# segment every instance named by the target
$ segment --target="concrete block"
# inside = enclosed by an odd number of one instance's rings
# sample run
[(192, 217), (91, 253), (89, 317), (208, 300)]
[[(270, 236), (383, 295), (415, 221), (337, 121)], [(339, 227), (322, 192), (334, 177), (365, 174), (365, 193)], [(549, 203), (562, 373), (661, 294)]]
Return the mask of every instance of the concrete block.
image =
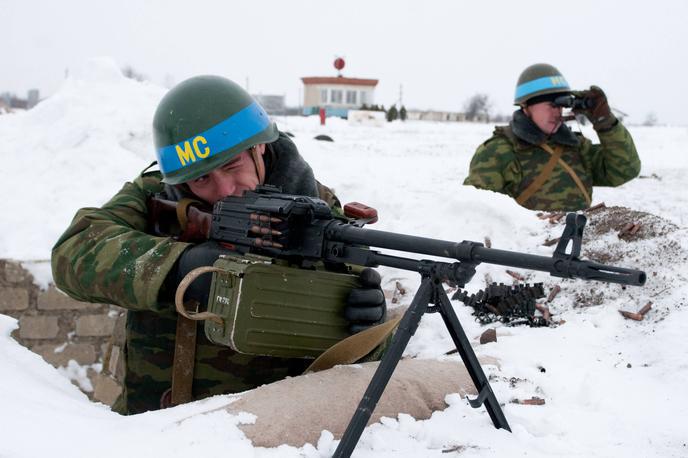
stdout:
[(124, 380), (124, 355), (121, 347), (114, 345), (111, 348), (110, 356), (107, 369), (111, 376), (120, 381)]
[(112, 334), (116, 317), (111, 317), (105, 313), (100, 315), (85, 315), (78, 318), (76, 322), (76, 333), (78, 336), (91, 337), (98, 337), (109, 336)]
[(45, 291), (41, 291), (38, 296), (37, 304), (37, 308), (41, 310), (81, 310), (99, 307), (94, 304), (77, 301), (71, 298), (52, 285)]
[(4, 261), (4, 276), (6, 281), (10, 283), (28, 283), (32, 281), (32, 277), (30, 273), (26, 270), (18, 263), (11, 261)]
[(112, 334), (112, 341), (114, 345), (124, 346), (126, 339), (126, 322), (127, 316), (126, 309), (117, 308), (120, 312), (116, 319), (116, 320)]
[(16, 287), (0, 287), (0, 312), (25, 310), (29, 308), (29, 294), (28, 289)]
[[(47, 362), (56, 367), (66, 366), (70, 360), (75, 360), (80, 366), (94, 364), (97, 360), (96, 352), (94, 346), (90, 344), (82, 343), (77, 344), (72, 343), (64, 345), (39, 345), (32, 348), (32, 351), (42, 356)], [(58, 352), (54, 351), (59, 348), (62, 349)]]
[(103, 374), (96, 374), (94, 381), (94, 390), (93, 399), (107, 405), (112, 406), (122, 391), (122, 388), (115, 380), (108, 376)]
[(23, 339), (51, 339), (56, 337), (59, 332), (58, 318), (54, 316), (22, 316), (19, 321), (19, 336)]

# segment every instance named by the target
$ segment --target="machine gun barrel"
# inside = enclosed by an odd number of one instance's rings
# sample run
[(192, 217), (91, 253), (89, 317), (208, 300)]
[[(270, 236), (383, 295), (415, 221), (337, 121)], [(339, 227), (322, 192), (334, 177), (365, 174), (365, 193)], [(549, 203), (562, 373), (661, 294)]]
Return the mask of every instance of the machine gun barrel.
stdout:
[(599, 264), (591, 261), (579, 260), (575, 254), (567, 254), (556, 251), (552, 257), (541, 256), (484, 247), (481, 243), (468, 241), (454, 242), (369, 229), (365, 229), (345, 224), (332, 224), (328, 228), (326, 235), (329, 239), (345, 243), (355, 244), (440, 257), (450, 258), (475, 265), (485, 263), (548, 272), (553, 276), (565, 278), (576, 278), (639, 286), (645, 283), (646, 275), (643, 271)]

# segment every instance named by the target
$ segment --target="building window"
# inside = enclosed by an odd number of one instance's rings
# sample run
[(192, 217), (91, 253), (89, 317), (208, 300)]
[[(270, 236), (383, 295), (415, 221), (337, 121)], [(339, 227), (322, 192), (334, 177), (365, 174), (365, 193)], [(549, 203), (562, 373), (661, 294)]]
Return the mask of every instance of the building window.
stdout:
[(342, 90), (338, 90), (334, 89), (330, 91), (330, 102), (333, 103), (337, 103), (341, 104), (342, 103), (343, 95)]
[(354, 90), (348, 90), (346, 94), (346, 103), (351, 105), (355, 105), (357, 102), (357, 92)]
[(325, 104), (327, 103), (327, 99), (328, 91), (327, 89), (321, 89), (320, 92), (320, 103), (324, 105)]
[(371, 100), (369, 100), (368, 93), (367, 91), (360, 91), (360, 102), (363, 106), (363, 104), (367, 104), (371, 102)]

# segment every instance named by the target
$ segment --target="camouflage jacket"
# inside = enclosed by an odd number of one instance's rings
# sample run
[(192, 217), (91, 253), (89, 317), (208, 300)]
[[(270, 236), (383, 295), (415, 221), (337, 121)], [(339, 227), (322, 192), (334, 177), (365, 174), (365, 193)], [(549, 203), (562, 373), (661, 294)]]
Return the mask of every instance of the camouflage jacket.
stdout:
[[(189, 245), (167, 237), (156, 237), (147, 233), (148, 224), (147, 200), (153, 195), (167, 189), (169, 195), (180, 189), (162, 185), (160, 172), (149, 172), (140, 175), (100, 208), (84, 208), (78, 211), (70, 226), (57, 242), (52, 253), (53, 279), (60, 289), (78, 300), (115, 304), (128, 309), (126, 329), (124, 393), (113, 408), (121, 413), (132, 414), (160, 408), (160, 396), (170, 387), (177, 317), (172, 300), (173, 292), (165, 290), (165, 279), (180, 255)], [(227, 347), (215, 345), (206, 339), (201, 322), (198, 331), (193, 387), (193, 396), (197, 399), (217, 394), (239, 392), (292, 375), (299, 375), (311, 360), (263, 357), (238, 354)], [(333, 193), (315, 181), (311, 168), (301, 157), (288, 137), (281, 135), (276, 142), (268, 145), (266, 156), (266, 183), (281, 186), (286, 193), (319, 196), (333, 205), (340, 205)]]
[[(469, 175), (463, 184), (506, 194), (516, 199), (537, 177), (551, 156), (538, 145), (545, 143), (553, 147), (557, 145), (563, 148), (561, 159), (575, 171), (591, 198), (593, 186), (619, 186), (637, 176), (640, 170), (640, 160), (630, 134), (620, 122), (607, 131), (597, 132), (601, 143), (594, 144), (580, 133), (573, 133), (566, 125), (562, 125), (552, 136), (548, 137), (519, 109), (508, 126), (500, 126), (495, 129), (493, 136), (478, 148), (471, 161)], [(583, 194), (571, 176), (561, 165), (557, 164), (549, 178), (522, 206), (530, 209), (549, 211), (571, 211), (585, 209), (587, 204)]]

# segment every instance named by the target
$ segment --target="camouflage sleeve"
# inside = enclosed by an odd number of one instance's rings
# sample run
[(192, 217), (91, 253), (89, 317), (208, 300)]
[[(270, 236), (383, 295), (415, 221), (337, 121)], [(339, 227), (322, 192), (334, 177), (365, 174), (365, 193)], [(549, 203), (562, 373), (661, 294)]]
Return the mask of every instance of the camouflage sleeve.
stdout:
[(189, 244), (177, 242), (170, 238), (152, 236), (145, 233), (147, 213), (147, 197), (161, 187), (159, 177), (152, 174), (138, 177), (133, 183), (126, 183), (121, 191), (101, 208), (84, 208), (78, 211), (70, 226), (53, 247), (51, 263), (55, 284), (63, 291), (78, 300), (116, 304), (129, 309), (158, 311), (169, 310), (172, 304), (158, 304), (158, 294), (165, 278), (179, 256)]
[(592, 144), (587, 138), (583, 147), (583, 159), (592, 173), (594, 186), (619, 186), (634, 178), (639, 174), (641, 163), (631, 135), (620, 122), (610, 130), (597, 133), (601, 144)]
[(316, 180), (316, 185), (320, 199), (326, 202), (332, 211), (336, 216), (344, 216), (343, 208), (340, 201), (334, 192), (334, 190), (324, 185)]
[(511, 144), (507, 140), (496, 137), (494, 137), (481, 145), (476, 151), (471, 161), (468, 176), (464, 181), (464, 185), (471, 185), (481, 189), (486, 189), (506, 194), (512, 195), (521, 179), (518, 176), (518, 169)]

